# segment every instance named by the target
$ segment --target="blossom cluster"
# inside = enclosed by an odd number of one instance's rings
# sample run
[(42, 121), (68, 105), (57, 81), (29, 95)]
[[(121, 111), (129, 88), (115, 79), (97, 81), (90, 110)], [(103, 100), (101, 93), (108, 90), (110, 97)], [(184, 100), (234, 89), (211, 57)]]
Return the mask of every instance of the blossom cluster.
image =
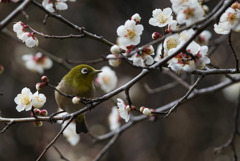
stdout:
[(40, 93), (37, 90), (33, 95), (29, 88), (26, 87), (22, 89), (21, 94), (19, 94), (15, 97), (14, 101), (17, 105), (16, 109), (17, 109), (18, 112), (25, 111), (23, 110), (28, 111), (32, 109), (32, 107), (36, 108), (40, 108), (45, 104), (46, 100), (46, 99), (45, 95)]
[(13, 26), (13, 30), (17, 35), (18, 38), (24, 42), (25, 42), (26, 46), (31, 47), (38, 46), (39, 42), (37, 38), (35, 37), (33, 33), (29, 32), (26, 31), (27, 25), (26, 25), (20, 21), (16, 23)]
[(64, 10), (68, 9), (68, 7), (66, 3), (64, 3), (68, 0), (54, 0), (54, 4), (53, 6), (52, 0), (43, 0), (42, 2), (42, 6), (47, 10), (50, 12), (54, 12), (55, 11), (54, 6), (55, 4), (56, 9), (59, 10)]
[(219, 21), (218, 24), (214, 24), (214, 31), (219, 34), (227, 34), (232, 30), (239, 32), (240, 30), (240, 22), (239, 24), (240, 16), (240, 3), (238, 3), (237, 1), (230, 6), (221, 16)]

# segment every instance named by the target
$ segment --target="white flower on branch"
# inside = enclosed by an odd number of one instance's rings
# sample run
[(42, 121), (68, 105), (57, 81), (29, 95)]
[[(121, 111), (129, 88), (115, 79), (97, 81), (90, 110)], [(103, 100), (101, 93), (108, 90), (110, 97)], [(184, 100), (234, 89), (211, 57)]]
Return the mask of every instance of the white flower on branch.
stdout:
[[(66, 3), (64, 3), (68, 0), (55, 0), (55, 5), (57, 10), (64, 10), (68, 9), (68, 7)], [(50, 12), (54, 12), (55, 11), (51, 0), (43, 0), (42, 4), (44, 8)]]
[(130, 58), (128, 59), (132, 61), (133, 61), (133, 65), (139, 66), (141, 67), (145, 67), (147, 65), (152, 65), (154, 62), (154, 60), (152, 56), (149, 55), (154, 55), (154, 49), (152, 45), (149, 46), (143, 50), (141, 54), (137, 53), (135, 54)]
[(113, 131), (117, 129), (119, 129), (120, 125), (120, 120), (121, 120), (117, 107), (113, 106), (110, 114), (108, 118), (109, 126), (110, 126), (110, 130)]
[(22, 60), (26, 62), (25, 63), (26, 68), (34, 72), (38, 72), (39, 74), (43, 74), (44, 72), (44, 70), (50, 69), (52, 67), (53, 63), (51, 59), (45, 56), (44, 57), (42, 53), (38, 52), (34, 57), (32, 54), (23, 55), (22, 58)]
[(17, 105), (16, 109), (17, 109), (18, 112), (24, 111), (24, 110), (28, 111), (31, 110), (32, 106), (32, 97), (33, 97), (32, 93), (29, 88), (26, 88), (26, 87), (22, 89), (21, 94), (19, 94), (15, 97), (14, 101)]
[(96, 83), (98, 83), (101, 89), (105, 92), (109, 92), (113, 90), (116, 86), (118, 81), (118, 79), (116, 75), (115, 71), (113, 71), (110, 67), (106, 66), (102, 67), (101, 70), (102, 72), (98, 74), (97, 78), (96, 79)]
[(122, 99), (118, 98), (117, 101), (118, 101), (117, 105), (118, 105), (120, 117), (126, 121), (124, 122), (128, 122), (130, 118), (130, 113), (131, 109), (128, 104), (127, 106)]
[[(78, 145), (77, 144), (80, 140), (80, 135), (75, 132), (75, 128), (76, 128), (75, 122), (73, 122), (69, 124), (67, 128), (63, 131), (63, 135), (72, 146)], [(63, 129), (64, 126), (66, 126), (67, 122), (65, 122), (61, 125)]]
[(19, 94), (15, 97), (14, 101), (17, 105), (17, 107), (16, 108), (18, 112), (25, 111), (23, 110), (28, 111), (33, 107), (37, 108), (41, 108), (45, 103), (46, 102), (46, 98), (44, 94), (39, 94), (38, 91), (33, 94), (32, 93), (29, 88), (26, 88), (26, 87), (22, 89), (21, 94)]
[(34, 93), (32, 99), (32, 106), (36, 108), (40, 108), (46, 103), (46, 99), (45, 95), (40, 93), (40, 95), (38, 91)]
[(161, 9), (157, 9), (153, 10), (152, 15), (154, 17), (150, 18), (149, 23), (150, 24), (154, 26), (163, 27), (164, 27), (169, 24), (170, 24), (173, 19), (172, 13), (172, 9), (170, 8), (166, 8), (162, 10)]
[[(176, 11), (177, 18), (176, 18), (179, 24), (186, 24), (187, 26), (192, 24), (202, 19), (204, 15), (204, 11), (197, 0), (192, 0), (189, 2), (181, 4), (183, 5), (178, 6), (178, 10), (177, 8)], [(176, 3), (176, 2), (177, 1), (173, 2)]]
[(132, 20), (127, 20), (124, 25), (119, 26), (117, 30), (117, 34), (119, 37), (119, 43), (124, 46), (136, 45), (140, 43), (140, 35), (142, 34), (143, 30), (144, 29), (142, 25), (138, 24), (136, 24), (136, 22)]
[(232, 28), (235, 31), (239, 31), (240, 24), (239, 23), (240, 15), (240, 11), (239, 9), (235, 9), (231, 7), (230, 7), (221, 15), (220, 20), (218, 24), (214, 24), (214, 31), (218, 34), (228, 34), (231, 30)]
[[(178, 73), (182, 71), (190, 72), (196, 69), (201, 69), (206, 66), (205, 65), (210, 63), (210, 59), (207, 56), (208, 47), (206, 46), (201, 46), (195, 42), (193, 40), (193, 42), (189, 44), (186, 50), (188, 52), (182, 52), (177, 55), (169, 61), (169, 65), (168, 66), (173, 70)], [(173, 54), (177, 49), (177, 48), (169, 51), (169, 55)]]

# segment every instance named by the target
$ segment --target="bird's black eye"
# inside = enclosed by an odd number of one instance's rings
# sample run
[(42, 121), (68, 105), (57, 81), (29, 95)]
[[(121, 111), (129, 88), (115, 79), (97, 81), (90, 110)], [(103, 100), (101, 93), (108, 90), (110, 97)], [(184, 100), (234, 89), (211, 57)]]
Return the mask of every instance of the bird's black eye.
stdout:
[(81, 73), (85, 75), (86, 74), (88, 73), (88, 69), (86, 68), (82, 68), (81, 71)]

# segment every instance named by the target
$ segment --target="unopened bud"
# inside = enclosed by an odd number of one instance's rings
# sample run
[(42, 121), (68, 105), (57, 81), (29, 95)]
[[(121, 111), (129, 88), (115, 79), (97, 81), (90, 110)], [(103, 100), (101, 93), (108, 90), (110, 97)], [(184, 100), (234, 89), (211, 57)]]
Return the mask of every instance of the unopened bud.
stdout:
[(147, 47), (142, 51), (148, 55), (151, 55), (154, 51), (154, 49), (152, 45), (151, 45)]
[(49, 80), (47, 76), (42, 76), (41, 78), (42, 82), (47, 83), (49, 82)]
[(127, 107), (126, 105), (126, 109), (129, 113), (131, 110), (131, 109), (129, 105)]
[(40, 115), (43, 116), (47, 116), (48, 115), (48, 111), (45, 109), (41, 110), (40, 111)]
[(151, 114), (151, 110), (148, 108), (144, 108), (143, 112), (141, 112), (145, 115), (149, 116)]
[(35, 127), (41, 127), (43, 125), (42, 121), (34, 121), (33, 123)]
[(45, 83), (40, 83), (40, 82), (36, 84), (36, 90), (38, 91), (43, 88), (45, 87)]
[(75, 97), (72, 98), (72, 103), (75, 104), (79, 104), (81, 100), (80, 98), (75, 96)]
[(110, 49), (110, 50), (112, 54), (116, 54), (116, 55), (120, 53), (121, 52), (121, 48), (117, 45), (113, 45)]
[(110, 65), (114, 67), (118, 67), (121, 63), (121, 59), (117, 59), (118, 56), (113, 54), (110, 54), (106, 57), (110, 60), (108, 60), (109, 64)]
[(163, 36), (160, 34), (161, 33), (155, 32), (152, 34), (152, 39), (155, 40)]
[(4, 68), (0, 63), (0, 74), (2, 74), (4, 70)]
[(144, 112), (143, 111), (145, 108), (146, 107), (141, 107), (140, 110), (140, 112)]
[(40, 114), (40, 110), (36, 108), (35, 107), (33, 111), (35, 115), (39, 116)]
[(135, 24), (139, 24), (141, 19), (140, 15), (137, 13), (135, 14), (131, 17), (131, 20), (133, 20), (137, 23)]

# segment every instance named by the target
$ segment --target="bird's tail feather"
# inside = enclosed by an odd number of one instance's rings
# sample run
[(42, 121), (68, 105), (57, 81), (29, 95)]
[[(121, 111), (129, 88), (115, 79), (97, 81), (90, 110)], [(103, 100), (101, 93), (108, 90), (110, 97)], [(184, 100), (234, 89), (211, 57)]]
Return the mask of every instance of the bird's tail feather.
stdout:
[(82, 132), (85, 133), (89, 132), (88, 131), (88, 130), (85, 120), (85, 115), (81, 115), (79, 116), (75, 119), (76, 121), (76, 133), (78, 134)]

